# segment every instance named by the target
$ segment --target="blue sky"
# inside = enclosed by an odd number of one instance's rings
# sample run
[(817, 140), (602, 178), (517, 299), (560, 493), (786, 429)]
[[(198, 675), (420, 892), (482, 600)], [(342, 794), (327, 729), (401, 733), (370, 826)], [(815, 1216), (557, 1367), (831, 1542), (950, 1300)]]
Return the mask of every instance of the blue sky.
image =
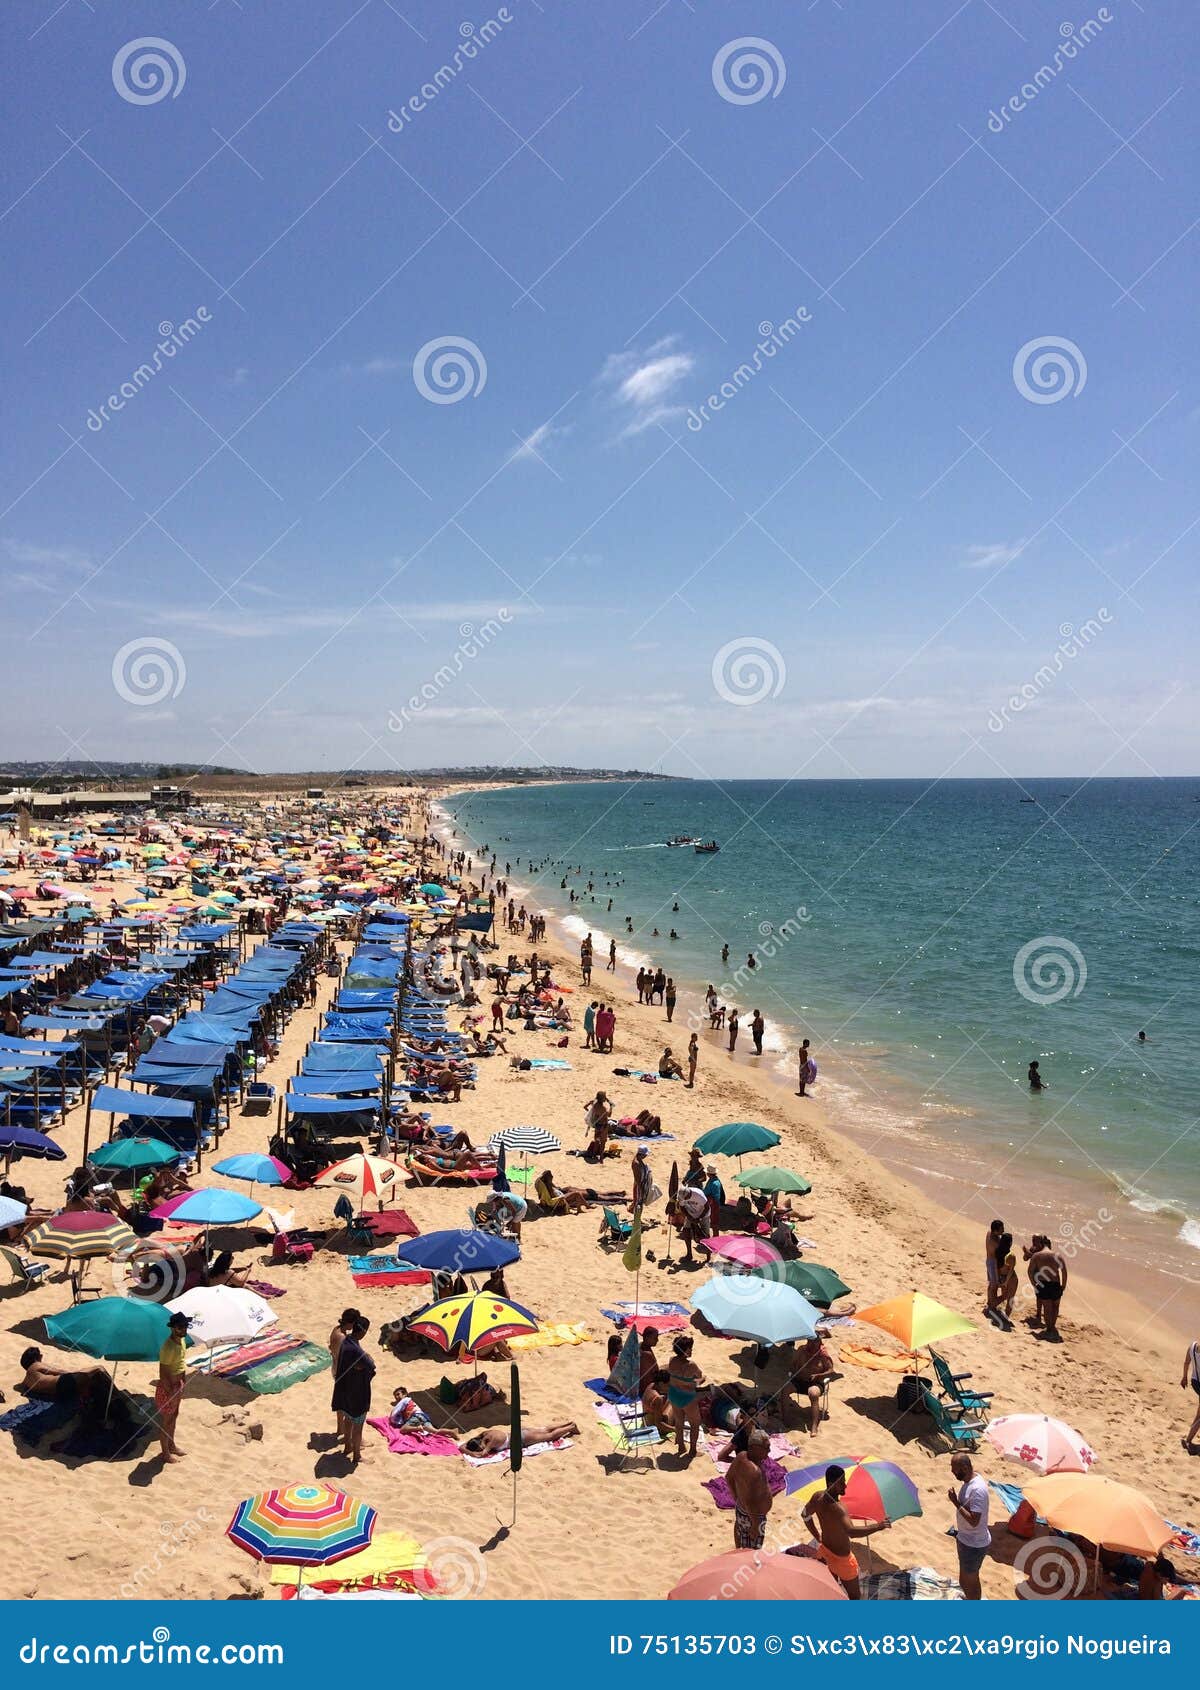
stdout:
[(903, 6), (540, 1), (453, 12), (428, 0), (277, 0), (92, 8), (83, 0), (6, 7), (4, 381), (9, 417), (0, 505), (6, 756), (176, 758), (270, 769), (541, 761), (646, 766), (704, 776), (1194, 773), (1197, 498), (1195, 106), (1180, 69), (1190, 16), (1179, 3), (1050, 10), (1029, 0), (912, 0)]

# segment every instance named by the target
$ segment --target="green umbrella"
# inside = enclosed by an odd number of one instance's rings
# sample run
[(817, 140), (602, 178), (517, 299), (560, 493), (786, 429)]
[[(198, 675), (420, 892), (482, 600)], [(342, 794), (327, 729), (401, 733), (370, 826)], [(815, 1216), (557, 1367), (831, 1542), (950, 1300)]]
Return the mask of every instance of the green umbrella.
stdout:
[(58, 1314), (44, 1317), (47, 1337), (62, 1348), (78, 1350), (95, 1357), (111, 1361), (155, 1361), (168, 1335), (169, 1314), (165, 1307), (152, 1302), (121, 1297), (110, 1297), (79, 1304)]
[(728, 1123), (711, 1129), (695, 1141), (695, 1148), (705, 1155), (721, 1154), (740, 1157), (746, 1154), (771, 1148), (781, 1143), (780, 1135), (772, 1130), (751, 1122)]
[(770, 1281), (784, 1284), (797, 1291), (814, 1305), (827, 1309), (837, 1298), (849, 1294), (851, 1288), (832, 1270), (820, 1264), (800, 1260), (767, 1263), (751, 1271), (753, 1275)]
[(420, 888), (420, 893), (433, 897), (441, 897), (445, 895), (443, 887), (435, 883), (425, 883)]
[(737, 1184), (753, 1190), (765, 1192), (806, 1194), (812, 1190), (811, 1183), (805, 1178), (786, 1169), (768, 1166), (737, 1176)]
[(118, 1138), (99, 1146), (90, 1153), (89, 1159), (95, 1167), (128, 1170), (164, 1166), (178, 1162), (180, 1151), (157, 1139), (147, 1138)]

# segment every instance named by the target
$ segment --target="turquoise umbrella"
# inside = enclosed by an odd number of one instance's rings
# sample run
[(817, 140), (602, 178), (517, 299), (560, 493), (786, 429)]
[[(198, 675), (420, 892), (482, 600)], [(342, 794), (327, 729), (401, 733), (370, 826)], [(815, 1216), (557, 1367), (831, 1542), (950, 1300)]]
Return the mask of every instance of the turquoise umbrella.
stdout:
[(785, 1285), (772, 1283), (755, 1276), (716, 1276), (697, 1290), (692, 1297), (693, 1305), (715, 1329), (730, 1336), (746, 1338), (763, 1345), (776, 1345), (814, 1337), (821, 1313), (797, 1292)]
[(261, 1213), (261, 1205), (240, 1193), (217, 1187), (200, 1189), (191, 1193), (172, 1212), (172, 1219), (211, 1226), (236, 1224), (253, 1218)]
[(425, 883), (420, 888), (421, 893), (433, 897), (441, 897), (445, 896), (444, 888), (436, 883)]
[(99, 1146), (90, 1153), (89, 1159), (95, 1167), (128, 1170), (164, 1166), (177, 1162), (180, 1155), (179, 1150), (151, 1137), (141, 1138), (118, 1138)]
[(168, 1335), (169, 1312), (157, 1303), (120, 1297), (110, 1297), (82, 1303), (59, 1314), (46, 1316), (44, 1322), (48, 1338), (61, 1347), (81, 1351), (94, 1357), (111, 1361), (155, 1361)]
[(705, 1155), (720, 1154), (741, 1157), (746, 1154), (771, 1148), (781, 1143), (780, 1134), (753, 1122), (735, 1122), (712, 1128), (695, 1141), (695, 1148)]

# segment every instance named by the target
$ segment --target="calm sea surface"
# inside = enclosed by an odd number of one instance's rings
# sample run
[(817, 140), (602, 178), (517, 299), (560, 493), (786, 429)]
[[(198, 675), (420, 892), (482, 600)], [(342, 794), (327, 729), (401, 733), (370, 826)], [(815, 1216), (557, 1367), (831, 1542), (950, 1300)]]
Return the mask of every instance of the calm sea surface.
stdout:
[[(1081, 1216), (1106, 1203), (1115, 1220), (1111, 1252), (1130, 1247), (1200, 1279), (1200, 1131), (1195, 1072), (1200, 1008), (1200, 779), (1057, 781), (690, 782), (590, 783), (463, 794), (444, 806), (459, 828), (509, 862), (528, 906), (566, 918), (570, 933), (592, 929), (600, 959), (616, 936), (624, 960), (656, 959), (684, 986), (715, 984), (723, 1000), (768, 1018), (770, 1061), (783, 1065), (802, 1035), (812, 1039), (826, 1096), (880, 1153), (922, 1175), (1058, 1203), (1069, 1181)], [(665, 844), (679, 834), (720, 841), (717, 855)], [(1048, 1089), (1031, 1095), (1025, 1072), (1036, 1057)]]

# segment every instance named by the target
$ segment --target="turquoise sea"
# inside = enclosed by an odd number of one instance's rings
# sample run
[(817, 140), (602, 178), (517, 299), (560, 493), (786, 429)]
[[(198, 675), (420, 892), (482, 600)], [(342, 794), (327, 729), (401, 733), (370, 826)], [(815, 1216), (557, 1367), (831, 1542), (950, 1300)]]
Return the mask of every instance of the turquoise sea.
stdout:
[[(600, 958), (616, 936), (623, 961), (656, 960), (685, 988), (714, 983), (723, 1001), (741, 1007), (746, 1046), (749, 1015), (757, 1006), (769, 1022), (767, 1062), (792, 1070), (799, 1037), (810, 1037), (821, 1070), (819, 1083), (839, 1122), (882, 1157), (926, 1182), (943, 1181), (956, 1208), (981, 1191), (1000, 1214), (1007, 1193), (1029, 1210), (1071, 1214), (1064, 1233), (1087, 1231), (1088, 1248), (1200, 1281), (1200, 1132), (1194, 1045), (1200, 1025), (1200, 779), (1107, 780), (599, 782), (464, 793), (443, 805), (457, 829), (494, 849), (529, 907), (558, 917), (575, 937), (590, 928)], [(720, 841), (714, 856), (665, 843), (680, 835)], [(1047, 1089), (1033, 1095), (1025, 1079), (1030, 1059), (1038, 1059)]]

